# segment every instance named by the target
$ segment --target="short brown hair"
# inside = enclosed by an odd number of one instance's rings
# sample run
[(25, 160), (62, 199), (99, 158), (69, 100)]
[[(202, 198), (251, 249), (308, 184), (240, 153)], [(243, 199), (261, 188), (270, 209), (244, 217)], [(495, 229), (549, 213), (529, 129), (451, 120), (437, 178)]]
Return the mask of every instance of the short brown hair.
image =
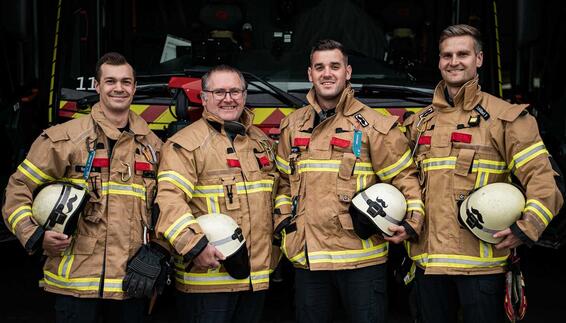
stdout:
[(129, 65), (132, 69), (134, 80), (134, 82), (136, 78), (136, 74), (134, 68), (128, 62), (125, 57), (121, 54), (116, 52), (110, 52), (105, 54), (97, 61), (96, 65), (95, 74), (95, 78), (97, 82), (100, 82), (101, 71), (101, 67), (103, 64), (116, 65), (114, 66), (121, 65)]
[(463, 36), (471, 36), (474, 40), (474, 46), (476, 53), (482, 51), (481, 33), (478, 29), (472, 26), (465, 24), (459, 24), (457, 25), (453, 25), (446, 28), (441, 32), (439, 40), (439, 47), (442, 42), (448, 38), (452, 37)]
[(347, 55), (343, 46), (340, 42), (330, 39), (323, 39), (317, 41), (312, 48), (310, 54), (310, 66), (312, 66), (312, 61), (314, 53), (318, 51), (332, 50), (337, 49), (341, 52), (344, 58), (346, 66), (347, 64), (348, 66), (348, 55)]
[(208, 87), (208, 80), (211, 75), (216, 72), (231, 72), (236, 74), (239, 76), (241, 83), (243, 87), (242, 90), (246, 90), (247, 88), (247, 83), (243, 75), (240, 70), (234, 67), (228, 65), (222, 64), (216, 66), (212, 68), (205, 74), (201, 77), (201, 86), (202, 90), (209, 90)]

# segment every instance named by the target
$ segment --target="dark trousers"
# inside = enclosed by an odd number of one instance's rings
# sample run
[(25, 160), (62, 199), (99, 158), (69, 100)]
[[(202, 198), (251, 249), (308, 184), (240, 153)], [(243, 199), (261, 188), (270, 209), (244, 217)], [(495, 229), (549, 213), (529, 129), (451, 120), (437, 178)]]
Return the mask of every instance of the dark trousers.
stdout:
[(461, 306), (464, 323), (494, 323), (504, 322), (504, 298), (505, 278), (503, 274), (464, 276), (460, 275), (425, 275), (423, 270), (417, 267), (415, 284), (417, 299), (419, 322), (427, 323), (431, 322), (438, 323), (452, 323), (458, 321), (458, 310)]
[(103, 322), (113, 322), (136, 323), (143, 322), (147, 308), (147, 301), (143, 299), (111, 300), (106, 299), (84, 298), (80, 298), (64, 295), (56, 295), (55, 300), (56, 323), (97, 323), (100, 319)]
[(260, 321), (266, 296), (266, 291), (258, 291), (254, 292), (248, 291), (243, 292), (207, 293), (187, 293), (177, 292), (176, 299), (179, 322), (194, 323), (252, 323)]
[(341, 301), (348, 314), (349, 322), (358, 323), (365, 322), (378, 323), (386, 321), (387, 301), (386, 289), (387, 285), (386, 270), (386, 264), (348, 270), (324, 271), (313, 271), (296, 268), (295, 283), (296, 317), (298, 323), (323, 323), (332, 321), (334, 295), (337, 291)]

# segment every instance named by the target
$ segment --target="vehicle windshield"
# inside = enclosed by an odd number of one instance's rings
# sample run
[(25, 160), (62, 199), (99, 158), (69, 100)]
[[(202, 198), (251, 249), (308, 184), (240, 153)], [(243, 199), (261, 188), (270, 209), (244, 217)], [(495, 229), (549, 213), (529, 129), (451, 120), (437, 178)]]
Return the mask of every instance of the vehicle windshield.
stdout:
[[(415, 81), (409, 74), (396, 69), (385, 62), (387, 52), (386, 37), (379, 14), (368, 12), (369, 5), (356, 0), (274, 1), (251, 0), (239, 1), (193, 1), (177, 2), (136, 1), (134, 7), (127, 9), (125, 3), (114, 7), (111, 1), (100, 0), (95, 2), (83, 0), (75, 4), (74, 19), (71, 23), (76, 28), (64, 28), (71, 45), (65, 54), (61, 80), (61, 98), (70, 100), (93, 94), (94, 86), (93, 67), (99, 54), (112, 50), (120, 51), (126, 55), (136, 70), (139, 86), (150, 84), (166, 84), (168, 75), (186, 75), (188, 70), (205, 70), (220, 63), (227, 63), (264, 80), (303, 101), (311, 85), (307, 77), (310, 49), (316, 40), (326, 38), (339, 39), (345, 46), (353, 72), (352, 85), (357, 92), (366, 84), (396, 84), (404, 86), (411, 85)], [(263, 97), (258, 104), (284, 104), (281, 100)], [(251, 84), (250, 93), (266, 92), (264, 88)], [(110, 43), (102, 43), (99, 39), (118, 39)], [(250, 96), (248, 102), (253, 104), (254, 98)], [(363, 92), (369, 95), (376, 92)]]

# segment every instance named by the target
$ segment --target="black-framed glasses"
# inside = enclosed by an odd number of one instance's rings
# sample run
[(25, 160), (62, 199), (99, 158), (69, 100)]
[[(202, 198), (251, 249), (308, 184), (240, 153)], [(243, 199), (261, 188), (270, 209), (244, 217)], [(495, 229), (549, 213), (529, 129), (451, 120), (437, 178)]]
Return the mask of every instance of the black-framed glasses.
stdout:
[(244, 89), (232, 89), (228, 90), (222, 89), (215, 89), (213, 90), (203, 90), (203, 92), (205, 92), (212, 93), (214, 98), (217, 100), (221, 100), (225, 99), (227, 94), (230, 94), (231, 98), (235, 100), (240, 99), (245, 91)]

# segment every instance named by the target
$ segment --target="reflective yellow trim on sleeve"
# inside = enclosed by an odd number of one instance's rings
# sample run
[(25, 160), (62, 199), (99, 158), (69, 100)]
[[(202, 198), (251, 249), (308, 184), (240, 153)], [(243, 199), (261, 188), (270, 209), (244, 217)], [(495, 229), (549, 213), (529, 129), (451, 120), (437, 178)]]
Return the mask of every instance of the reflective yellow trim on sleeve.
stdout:
[(185, 213), (180, 217), (170, 226), (166, 229), (164, 233), (164, 237), (173, 245), (177, 237), (182, 231), (184, 229), (190, 225), (197, 223), (197, 222), (193, 215), (189, 213)]
[(187, 179), (183, 176), (177, 172), (173, 171), (160, 171), (157, 178), (158, 182), (162, 182), (166, 181), (171, 183), (185, 193), (190, 200), (194, 192), (194, 185)]
[(510, 164), (509, 165), (509, 169), (513, 171), (523, 166), (530, 161), (536, 157), (542, 154), (548, 154), (548, 153), (543, 142), (539, 141), (515, 154)]
[(26, 159), (18, 166), (17, 170), (24, 174), (24, 175), (35, 183), (39, 185), (51, 181), (56, 180), (42, 171), (27, 159)]
[(18, 208), (10, 214), (10, 215), (7, 220), (7, 221), (10, 225), (11, 230), (15, 235), (17, 224), (23, 219), (27, 217), (31, 217), (32, 215), (32, 211), (31, 206), (27, 205), (25, 205)]
[(414, 211), (419, 212), (424, 215), (425, 213), (423, 200), (407, 200), (407, 212)]
[(398, 161), (391, 165), (383, 169), (377, 171), (376, 173), (382, 181), (390, 179), (394, 177), (413, 163), (413, 161), (410, 150), (407, 150), (404, 154)]
[(284, 205), (291, 205), (291, 197), (287, 195), (278, 195), (275, 199), (275, 204), (274, 208), (278, 208)]
[(554, 216), (551, 211), (547, 208), (540, 202), (538, 200), (532, 199), (528, 199), (530, 200), (527, 200), (525, 208), (523, 212), (525, 212), (529, 211), (533, 213), (547, 226)]
[(289, 175), (290, 173), (290, 167), (288, 162), (283, 158), (279, 156), (276, 156), (276, 166), (279, 171), (285, 174)]

